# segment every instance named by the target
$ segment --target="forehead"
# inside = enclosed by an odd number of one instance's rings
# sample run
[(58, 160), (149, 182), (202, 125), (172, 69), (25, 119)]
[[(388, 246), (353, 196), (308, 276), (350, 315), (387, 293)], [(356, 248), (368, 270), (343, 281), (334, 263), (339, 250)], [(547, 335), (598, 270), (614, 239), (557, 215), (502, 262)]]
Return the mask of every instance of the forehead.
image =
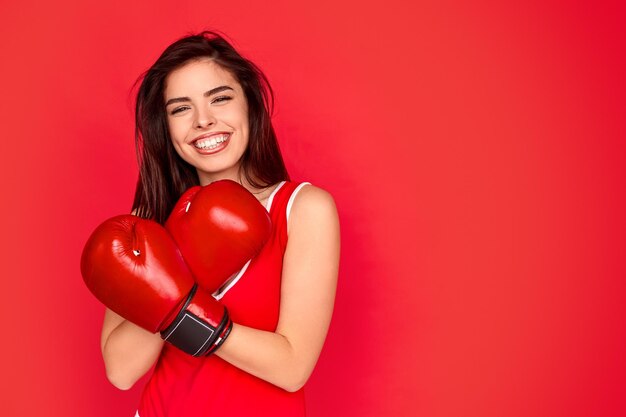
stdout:
[(210, 58), (191, 61), (173, 71), (166, 77), (164, 90), (166, 97), (181, 95), (187, 96), (195, 93), (203, 93), (209, 89), (223, 85), (227, 85), (237, 90), (240, 90), (240, 85), (228, 70), (223, 68), (212, 60)]

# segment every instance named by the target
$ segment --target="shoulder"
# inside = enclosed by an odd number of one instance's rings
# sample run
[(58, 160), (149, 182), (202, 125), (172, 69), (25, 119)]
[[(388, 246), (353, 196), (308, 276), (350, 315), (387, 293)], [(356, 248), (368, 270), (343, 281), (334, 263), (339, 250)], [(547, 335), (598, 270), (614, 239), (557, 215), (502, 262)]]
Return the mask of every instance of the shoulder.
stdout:
[(334, 199), (329, 192), (321, 188), (308, 183), (301, 183), (298, 193), (294, 200), (294, 207), (298, 207), (302, 210), (307, 208), (311, 209), (316, 208), (316, 209), (325, 208), (329, 209), (331, 208), (335, 208), (335, 204)]
[(307, 227), (312, 227), (321, 222), (334, 223), (338, 223), (338, 216), (335, 201), (332, 195), (327, 191), (319, 187), (309, 184), (302, 183), (297, 190), (297, 194), (292, 195), (291, 208), (288, 218), (288, 229)]

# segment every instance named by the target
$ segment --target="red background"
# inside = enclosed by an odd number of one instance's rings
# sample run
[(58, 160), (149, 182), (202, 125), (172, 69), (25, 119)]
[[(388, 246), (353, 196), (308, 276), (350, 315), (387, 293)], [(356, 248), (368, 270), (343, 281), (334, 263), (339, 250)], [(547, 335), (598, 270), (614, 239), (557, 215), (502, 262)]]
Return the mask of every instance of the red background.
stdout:
[(125, 393), (107, 383), (98, 349), (103, 308), (86, 289), (79, 274), (79, 256), (86, 238), (100, 220), (129, 211), (136, 178), (130, 86), (168, 44), (188, 32), (212, 27), (227, 33), (241, 52), (260, 65), (274, 86), (278, 102), (274, 120), (293, 179), (310, 181), (334, 194), (342, 220), (342, 258), (335, 314), (324, 351), (306, 389), (309, 416), (617, 416), (625, 413), (625, 231), (625, 10), (619, 3), (535, 1), (515, 5), (500, 1), (364, 2), (271, 2), (143, 1), (5, 2), (0, 5), (2, 174), (2, 320), (0, 413), (4, 416), (133, 416), (142, 384)]

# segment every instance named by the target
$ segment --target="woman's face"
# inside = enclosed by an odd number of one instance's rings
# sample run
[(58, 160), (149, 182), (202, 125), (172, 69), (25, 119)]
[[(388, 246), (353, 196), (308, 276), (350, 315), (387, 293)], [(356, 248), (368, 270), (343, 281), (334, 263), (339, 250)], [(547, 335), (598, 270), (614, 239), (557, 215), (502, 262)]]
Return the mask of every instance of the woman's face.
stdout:
[(219, 179), (230, 179), (237, 180), (241, 157), (248, 146), (249, 134), (248, 107), (244, 93), (240, 85), (230, 73), (211, 60), (203, 59), (190, 62), (169, 74), (165, 81), (165, 102), (168, 125), (173, 145), (180, 157), (196, 168), (202, 186)]

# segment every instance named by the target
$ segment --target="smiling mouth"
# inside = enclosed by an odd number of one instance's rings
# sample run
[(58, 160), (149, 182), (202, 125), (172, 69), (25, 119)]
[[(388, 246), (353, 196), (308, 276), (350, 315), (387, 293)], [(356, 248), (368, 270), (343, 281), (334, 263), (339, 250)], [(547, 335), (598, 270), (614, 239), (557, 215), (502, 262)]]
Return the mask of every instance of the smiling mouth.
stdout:
[(215, 135), (208, 138), (203, 138), (196, 140), (192, 145), (198, 149), (205, 150), (210, 150), (215, 149), (219, 146), (225, 142), (230, 138), (230, 134), (221, 134), (219, 135)]

